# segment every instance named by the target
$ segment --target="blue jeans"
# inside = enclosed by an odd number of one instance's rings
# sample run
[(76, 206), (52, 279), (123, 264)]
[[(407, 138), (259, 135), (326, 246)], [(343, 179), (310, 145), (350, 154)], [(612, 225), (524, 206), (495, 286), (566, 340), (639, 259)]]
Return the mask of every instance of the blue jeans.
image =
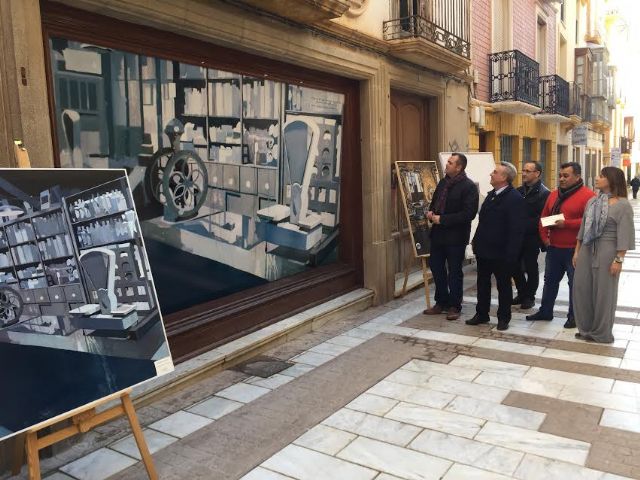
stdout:
[(546, 253), (544, 281), (540, 312), (544, 316), (552, 317), (555, 301), (557, 297), (560, 282), (563, 278), (565, 273), (567, 274), (570, 292), (568, 318), (573, 318), (572, 291), (574, 268), (572, 264), (574, 248), (561, 248), (549, 246)]
[(462, 265), (465, 255), (466, 245), (457, 245), (453, 246), (445, 245), (437, 245), (431, 244), (429, 265), (433, 276), (435, 287), (435, 303), (445, 308), (453, 308), (461, 309), (463, 293), (463, 276)]

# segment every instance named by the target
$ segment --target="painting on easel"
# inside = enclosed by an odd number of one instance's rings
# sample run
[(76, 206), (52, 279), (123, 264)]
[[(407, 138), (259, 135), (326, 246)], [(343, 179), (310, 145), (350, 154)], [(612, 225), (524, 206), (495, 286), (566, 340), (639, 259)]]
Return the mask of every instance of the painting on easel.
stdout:
[(429, 237), (430, 229), (427, 217), (429, 207), (435, 190), (440, 178), (436, 163), (432, 161), (418, 161), (412, 162), (398, 160), (395, 164), (403, 201), (404, 208), (410, 230), (415, 257), (428, 257), (430, 250), (430, 242)]
[(125, 169), (0, 169), (0, 366), (0, 384), (3, 391), (0, 412), (0, 440), (61, 416), (69, 412), (172, 370), (173, 366), (139, 223)]

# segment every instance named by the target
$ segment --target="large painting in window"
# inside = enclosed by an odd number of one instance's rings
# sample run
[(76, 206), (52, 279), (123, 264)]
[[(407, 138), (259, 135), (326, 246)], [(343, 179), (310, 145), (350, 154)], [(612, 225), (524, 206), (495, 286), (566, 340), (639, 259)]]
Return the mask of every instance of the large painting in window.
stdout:
[(50, 46), (59, 155), (61, 167), (126, 168), (134, 194), (163, 312), (170, 313), (335, 261), (339, 244), (341, 146), (344, 94), (274, 81), (52, 37)]

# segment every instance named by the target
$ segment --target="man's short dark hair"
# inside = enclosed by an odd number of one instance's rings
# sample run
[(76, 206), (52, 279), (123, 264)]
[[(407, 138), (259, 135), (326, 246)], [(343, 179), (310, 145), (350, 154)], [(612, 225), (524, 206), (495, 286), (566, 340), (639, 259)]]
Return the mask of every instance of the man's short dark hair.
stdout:
[(533, 164), (536, 171), (541, 173), (540, 174), (542, 175), (543, 169), (543, 167), (541, 163), (537, 161), (530, 160), (524, 162), (526, 166), (526, 164)]
[(573, 173), (577, 175), (581, 175), (581, 165), (577, 162), (567, 162), (560, 165), (560, 169), (572, 168)]
[(465, 170), (467, 165), (467, 158), (464, 154), (455, 152), (451, 155), (457, 157), (457, 160), (458, 164), (462, 166), (462, 170)]

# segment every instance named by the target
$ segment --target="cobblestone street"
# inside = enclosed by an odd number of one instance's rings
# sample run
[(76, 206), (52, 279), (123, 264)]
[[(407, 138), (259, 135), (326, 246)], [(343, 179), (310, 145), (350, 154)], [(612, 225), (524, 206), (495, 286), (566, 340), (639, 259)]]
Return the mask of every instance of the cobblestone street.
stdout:
[[(213, 375), (139, 410), (161, 479), (378, 479), (597, 479), (640, 478), (640, 309), (633, 290), (640, 275), (640, 253), (629, 252), (623, 273), (613, 346), (576, 341), (574, 331), (563, 328), (569, 290), (564, 282), (552, 322), (529, 322), (524, 319), (527, 312), (516, 310), (508, 332), (496, 332), (496, 320), (477, 328), (463, 323), (474, 312), (473, 286), (466, 289), (464, 315), (460, 321), (448, 322), (443, 317), (425, 317), (423, 291), (414, 291), (405, 298), (340, 319), (268, 351), (262, 358), (265, 363), (281, 360), (280, 371), (264, 378), (238, 368)], [(51, 479), (144, 479), (147, 475), (123, 420), (99, 428), (65, 453), (43, 461)], [(474, 268), (466, 273), (466, 285), (473, 284)], [(637, 227), (640, 223), (640, 204), (634, 202)]]

